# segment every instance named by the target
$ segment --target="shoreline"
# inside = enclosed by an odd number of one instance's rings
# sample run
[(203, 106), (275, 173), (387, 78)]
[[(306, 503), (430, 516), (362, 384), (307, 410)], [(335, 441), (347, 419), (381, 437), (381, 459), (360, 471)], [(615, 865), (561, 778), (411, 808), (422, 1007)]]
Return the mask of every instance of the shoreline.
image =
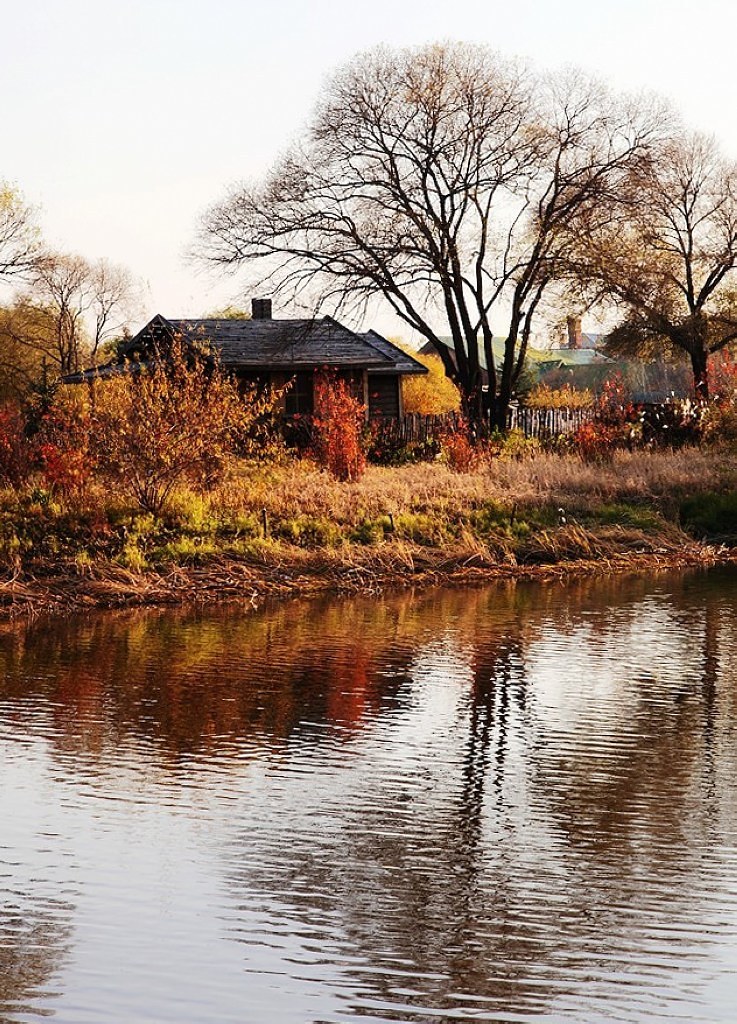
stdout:
[(678, 544), (670, 540), (660, 546), (634, 550), (626, 543), (583, 557), (567, 557), (563, 551), (559, 558), (533, 563), (496, 560), (487, 553), (467, 549), (441, 550), (387, 544), (359, 552), (285, 550), (263, 559), (214, 558), (203, 565), (173, 568), (169, 571), (131, 571), (113, 563), (102, 563), (81, 568), (74, 563), (39, 566), (36, 573), (21, 569), (0, 581), (0, 621), (55, 615), (76, 615), (84, 612), (141, 607), (173, 607), (236, 604), (255, 610), (267, 601), (319, 596), (376, 595), (403, 589), (439, 586), (480, 586), (497, 581), (537, 581), (541, 583), (562, 583), (581, 577), (654, 573), (737, 564), (737, 547), (716, 546), (692, 541)]

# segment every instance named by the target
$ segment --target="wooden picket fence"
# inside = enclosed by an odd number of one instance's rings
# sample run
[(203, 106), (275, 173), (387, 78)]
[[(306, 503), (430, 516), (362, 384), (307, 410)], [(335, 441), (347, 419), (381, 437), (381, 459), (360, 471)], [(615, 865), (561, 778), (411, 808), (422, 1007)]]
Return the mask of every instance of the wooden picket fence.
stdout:
[(595, 416), (595, 408), (540, 408), (512, 407), (509, 412), (508, 421), (508, 429), (520, 430), (527, 438), (547, 439), (575, 432), (582, 424), (592, 421)]
[[(593, 408), (536, 408), (512, 407), (509, 411), (507, 428), (521, 431), (527, 438), (546, 439), (574, 432), (584, 423), (591, 421), (595, 414)], [(459, 430), (462, 425), (461, 413), (451, 412), (443, 415), (405, 414), (402, 418), (382, 420), (377, 425), (383, 441), (394, 445), (429, 444), (445, 434)]]

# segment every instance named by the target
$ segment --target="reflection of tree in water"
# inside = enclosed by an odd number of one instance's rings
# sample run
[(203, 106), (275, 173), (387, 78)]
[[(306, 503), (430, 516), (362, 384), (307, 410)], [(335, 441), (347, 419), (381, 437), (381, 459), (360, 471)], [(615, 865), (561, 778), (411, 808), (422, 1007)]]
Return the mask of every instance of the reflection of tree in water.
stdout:
[[(540, 774), (538, 782), (570, 843), (582, 849), (591, 848), (599, 858), (616, 860), (636, 850), (640, 859), (648, 852), (660, 865), (671, 863), (675, 872), (685, 869), (681, 843), (701, 831), (706, 807), (701, 777), (712, 756), (719, 712), (720, 663), (718, 654), (721, 629), (734, 630), (735, 602), (723, 585), (709, 578), (685, 576), (680, 587), (670, 583), (666, 608), (673, 649), (665, 660), (659, 647), (654, 655), (646, 635), (636, 629), (628, 633), (628, 621), (621, 614), (613, 624), (603, 611), (588, 620), (592, 634), (622, 643), (622, 636), (640, 638), (643, 646), (632, 657), (648, 669), (630, 678), (630, 663), (612, 667), (622, 678), (615, 699), (607, 703), (607, 721), (595, 723), (604, 731), (597, 736), (593, 758), (588, 737), (574, 735), (568, 749), (559, 751), (557, 759), (538, 757), (532, 765)], [(733, 688), (724, 686), (722, 696), (723, 725), (733, 719), (735, 710)], [(629, 624), (638, 627), (643, 608), (637, 603), (628, 608)], [(725, 683), (734, 676), (722, 675)]]
[(31, 1014), (35, 1016), (44, 1014), (43, 1002), (53, 994), (53, 980), (63, 964), (70, 946), (71, 926), (68, 922), (74, 909), (65, 903), (51, 899), (39, 905), (24, 897), (16, 896), (0, 908), (0, 1022), (9, 1018), (5, 1015)]
[[(498, 1000), (500, 1006), (524, 999), (524, 982), (530, 963), (543, 954), (536, 934), (507, 924), (521, 911), (513, 878), (515, 858), (489, 856), (489, 816), (505, 817), (505, 777), (510, 731), (520, 730), (525, 709), (524, 636), (527, 595), (510, 591), (503, 600), (483, 593), (445, 594), (425, 604), (436, 628), (425, 634), (427, 643), (435, 639), (444, 622), (451, 622), (454, 643), (462, 641), (468, 657), (469, 683), (466, 693), (460, 692), (461, 730), (451, 727), (453, 751), (441, 751), (452, 759), (456, 777), (446, 778), (447, 761), (425, 761), (423, 750), (395, 786), (387, 786), (382, 776), (356, 782), (360, 790), (370, 789), (370, 800), (348, 795), (342, 827), (331, 832), (332, 848), (326, 852), (324, 836), (307, 829), (290, 834), (289, 846), (275, 858), (266, 857), (250, 824), (231, 865), (230, 885), (284, 894), (296, 919), (309, 925), (324, 912), (339, 908), (344, 952), (358, 951), (366, 961), (367, 973), (356, 967), (353, 972), (365, 999), (393, 1005), (406, 980), (392, 968), (399, 963), (414, 976), (417, 1006), (449, 1008), (455, 1003), (449, 993), (462, 991)], [(315, 807), (315, 822), (320, 814), (332, 817), (332, 806)], [(481, 623), (486, 623), (483, 640), (471, 646)], [(253, 860), (265, 865), (261, 875), (252, 868)], [(318, 838), (321, 856), (314, 856)]]
[[(615, 1001), (616, 975), (627, 976), (632, 951), (651, 949), (653, 993), (663, 975), (678, 977), (679, 956), (694, 953), (687, 936), (674, 940), (674, 952), (656, 952), (662, 938), (650, 930), (659, 912), (674, 925), (697, 918), (709, 897), (700, 883), (705, 836), (698, 803), (703, 796), (704, 736), (716, 729), (714, 689), (718, 689), (718, 620), (709, 603), (677, 591), (658, 606), (677, 636), (703, 636), (702, 675), (693, 678), (687, 700), (678, 698), (682, 678), (677, 671), (666, 678), (640, 676), (615, 689), (606, 740), (586, 732), (586, 715), (570, 734), (547, 735), (545, 709), (539, 706), (527, 653), (535, 639), (555, 629), (583, 644), (582, 627), (596, 636), (611, 627), (610, 594), (598, 610), (585, 594), (557, 593), (558, 604), (534, 603), (523, 590), (507, 603), (463, 594), (468, 618), (450, 596), (433, 610), (464, 643), (470, 668), (464, 730), (438, 767), (416, 761), (416, 776), (428, 780), (428, 794), (419, 786), (377, 787), (353, 817), (348, 796), (345, 827), (332, 832), (329, 850), (321, 833), (320, 857), (313, 857), (315, 836), (308, 828), (291, 836), (290, 847), (260, 873), (249, 868), (247, 854), (230, 871), (230, 886), (283, 894), (290, 916), (309, 924), (317, 907), (341, 919), (335, 955), (360, 953), (368, 968), (351, 967), (358, 1005), (392, 1006), (391, 1019), (422, 1020), (422, 1006), (441, 1013), (458, 1003), (453, 993), (470, 993), (464, 1006), (537, 1013), (598, 975), (602, 1001)], [(647, 588), (634, 583), (631, 604), (621, 604), (616, 629), (648, 615)], [(414, 975), (412, 999), (401, 998), (408, 981), (394, 970), (397, 964)], [(250, 848), (263, 863), (258, 839), (243, 834), (241, 856)], [(635, 990), (621, 985), (616, 996), (625, 1002)], [(721, 726), (736, 720), (733, 707)], [(644, 913), (631, 921), (634, 906)], [(412, 1001), (415, 1011), (397, 1008)]]

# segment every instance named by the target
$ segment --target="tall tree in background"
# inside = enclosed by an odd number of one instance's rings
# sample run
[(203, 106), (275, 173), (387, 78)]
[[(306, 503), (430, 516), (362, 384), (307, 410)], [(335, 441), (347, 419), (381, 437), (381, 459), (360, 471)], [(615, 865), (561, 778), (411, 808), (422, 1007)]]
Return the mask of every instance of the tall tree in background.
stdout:
[(6, 277), (28, 274), (36, 268), (41, 252), (41, 239), (32, 208), (26, 204), (17, 190), (0, 180), (0, 280)]
[[(480, 330), (491, 339), (489, 315), (499, 284), (489, 266), (498, 253), (492, 220), (492, 208), (525, 172), (537, 145), (534, 134), (525, 130), (530, 104), (530, 84), (521, 68), (504, 63), (482, 47), (436, 46), (404, 51), (377, 50), (357, 59), (332, 80), (315, 112), (305, 140), (278, 163), (261, 186), (237, 188), (205, 218), (202, 252), (206, 259), (234, 268), (252, 260), (273, 257), (273, 280), (279, 288), (297, 293), (307, 284), (317, 284), (323, 298), (339, 308), (383, 296), (399, 317), (435, 346), (448, 374), (460, 387), (467, 412), (475, 419), (482, 407), (482, 373), (478, 341)], [(444, 335), (452, 338), (452, 355), (439, 339)], [(440, 332), (432, 324), (439, 310)]]
[(40, 350), (51, 360), (54, 370), (61, 375), (78, 370), (82, 359), (96, 360), (101, 347), (106, 341), (125, 333), (136, 303), (134, 282), (129, 272), (124, 268), (104, 260), (91, 262), (79, 256), (63, 254), (48, 254), (41, 261), (34, 276), (33, 286), (22, 297), (26, 305), (33, 305), (45, 312), (46, 335), (29, 336), (28, 343)]
[(737, 165), (725, 161), (713, 140), (699, 135), (680, 135), (661, 147), (651, 160), (632, 169), (615, 202), (590, 210), (575, 223), (573, 249), (576, 253), (576, 277), (595, 299), (612, 302), (623, 318), (609, 336), (608, 349), (618, 355), (656, 354), (665, 351), (685, 353), (691, 361), (696, 397), (705, 400), (709, 398), (708, 357), (737, 339)]
[[(396, 51), (381, 49), (359, 57), (329, 83), (303, 141), (280, 160), (260, 186), (235, 188), (204, 220), (200, 251), (205, 260), (236, 269), (255, 260), (267, 264), (266, 279), (279, 291), (297, 295), (310, 284), (334, 307), (362, 306), (381, 295), (398, 316), (432, 344), (461, 392), (466, 415), (477, 423), (491, 407), (496, 425), (505, 426), (507, 405), (522, 368), (533, 317), (546, 287), (557, 273), (564, 226), (583, 208), (615, 190), (625, 167), (652, 143), (657, 119), (615, 103), (603, 90), (578, 78), (542, 82), (483, 47), (451, 44)], [(501, 373), (497, 372), (492, 346), (492, 314), (510, 316)], [(483, 396), (481, 352), (488, 370), (489, 391)]]
[(82, 361), (97, 361), (106, 343), (124, 334), (137, 306), (137, 288), (127, 270), (104, 260), (89, 262), (79, 257), (47, 254), (39, 258), (28, 287), (0, 309), (0, 399), (24, 400), (33, 389), (45, 379), (51, 384), (59, 376), (77, 369)]

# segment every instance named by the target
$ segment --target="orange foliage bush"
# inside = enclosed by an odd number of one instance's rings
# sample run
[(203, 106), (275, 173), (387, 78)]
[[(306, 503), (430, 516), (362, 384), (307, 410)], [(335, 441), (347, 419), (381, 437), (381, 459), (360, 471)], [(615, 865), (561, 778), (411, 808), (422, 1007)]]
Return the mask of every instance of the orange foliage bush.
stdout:
[(337, 479), (343, 481), (358, 481), (363, 474), (366, 463), (364, 440), (365, 426), (365, 408), (362, 402), (352, 393), (348, 382), (325, 370), (316, 376), (314, 396), (313, 438), (314, 452), (317, 461)]
[(457, 429), (445, 431), (441, 436), (441, 449), (447, 460), (449, 467), (455, 471), (464, 473), (469, 472), (477, 467), (479, 460), (479, 450), (471, 442), (469, 426), (467, 421), (463, 417), (459, 417), (457, 423)]
[(95, 448), (100, 469), (109, 479), (132, 495), (144, 510), (157, 514), (164, 508), (174, 488), (182, 481), (202, 487), (211, 487), (222, 474), (227, 456), (243, 450), (248, 431), (276, 405), (278, 395), (253, 391), (240, 394), (235, 382), (223, 372), (212, 351), (197, 351), (176, 338), (170, 347), (137, 373), (127, 373), (95, 384), (94, 427)]
[(594, 419), (581, 425), (574, 433), (572, 439), (575, 448), (584, 460), (593, 461), (610, 457), (616, 449), (630, 445), (641, 428), (637, 410), (629, 399), (627, 387), (621, 374), (617, 374), (605, 381), (596, 403), (596, 414)]
[(727, 350), (723, 350), (711, 358), (709, 367), (710, 385), (710, 390), (713, 397), (717, 402), (734, 402), (737, 398), (737, 359)]
[(712, 359), (709, 370), (711, 391), (713, 400), (707, 408), (703, 410), (703, 437), (710, 442), (733, 442), (737, 440), (737, 361), (731, 353), (725, 350)]

